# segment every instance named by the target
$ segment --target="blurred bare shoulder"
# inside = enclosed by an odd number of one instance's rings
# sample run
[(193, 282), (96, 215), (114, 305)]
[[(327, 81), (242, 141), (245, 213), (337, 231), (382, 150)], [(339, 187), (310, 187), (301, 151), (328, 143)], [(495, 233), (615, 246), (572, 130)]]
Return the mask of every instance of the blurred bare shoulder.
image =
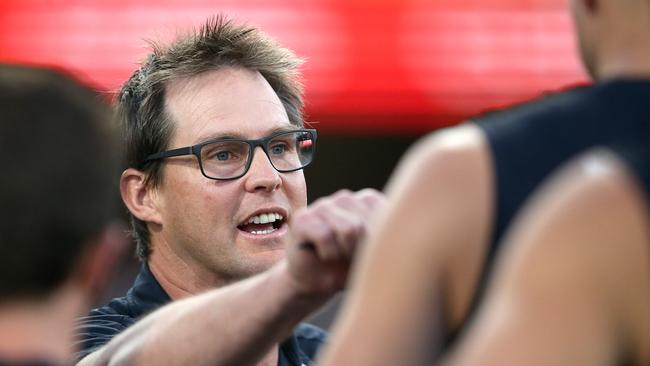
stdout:
[[(458, 126), (435, 131), (422, 138), (412, 146), (401, 160), (387, 188), (389, 192), (400, 189), (404, 185), (410, 184), (412, 188), (420, 188), (415, 194), (422, 194), (438, 188), (438, 184), (442, 184), (451, 182), (462, 183), (463, 175), (485, 173), (485, 168), (478, 172), (474, 169), (480, 164), (491, 165), (488, 143), (481, 129), (471, 123), (465, 123)], [(432, 180), (441, 177), (445, 179)]]
[[(462, 232), (474, 233), (483, 237), (488, 225), (493, 203), (493, 176), (491, 156), (488, 144), (482, 130), (470, 122), (455, 127), (443, 129), (432, 133), (424, 137), (411, 147), (399, 163), (386, 188), (390, 207), (385, 211), (394, 219), (416, 223), (421, 236), (432, 238), (439, 237), (441, 227), (452, 236), (458, 232), (453, 229), (462, 226)], [(422, 221), (435, 223), (426, 227), (419, 225)]]

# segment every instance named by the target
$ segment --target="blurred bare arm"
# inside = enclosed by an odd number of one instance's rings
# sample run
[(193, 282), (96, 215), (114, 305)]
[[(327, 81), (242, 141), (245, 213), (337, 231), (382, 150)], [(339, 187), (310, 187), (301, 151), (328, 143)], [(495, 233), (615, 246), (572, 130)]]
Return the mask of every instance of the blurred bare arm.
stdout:
[(313, 298), (305, 297), (293, 289), (293, 279), (289, 278), (285, 262), (269, 271), (233, 285), (174, 302), (157, 310), (118, 335), (105, 346), (81, 360), (77, 365), (182, 365), (186, 364), (203, 365), (251, 365), (260, 358), (278, 341), (289, 335), (292, 329), (301, 319), (319, 306), (323, 300), (318, 297)]
[[(266, 272), (241, 282), (168, 304), (147, 316), (117, 336), (102, 348), (81, 360), (77, 365), (250, 365), (255, 363), (275, 345), (285, 339), (302, 319), (320, 306), (345, 284), (350, 259), (366, 230), (369, 219), (383, 204), (383, 195), (373, 190), (364, 190), (357, 193), (341, 192), (323, 199), (295, 214), (290, 223), (293, 245), (289, 245), (287, 259)], [(305, 249), (302, 243), (310, 243), (312, 249)]]
[(429, 136), (412, 149), (402, 161), (391, 179), (387, 190), (388, 206), (371, 228), (368, 239), (353, 269), (353, 275), (346, 300), (320, 365), (403, 365), (418, 364), (427, 359), (432, 348), (440, 347), (446, 329), (461, 322), (469, 305), (483, 260), (490, 224), (492, 180), (489, 154), (481, 132), (474, 125), (465, 125)]

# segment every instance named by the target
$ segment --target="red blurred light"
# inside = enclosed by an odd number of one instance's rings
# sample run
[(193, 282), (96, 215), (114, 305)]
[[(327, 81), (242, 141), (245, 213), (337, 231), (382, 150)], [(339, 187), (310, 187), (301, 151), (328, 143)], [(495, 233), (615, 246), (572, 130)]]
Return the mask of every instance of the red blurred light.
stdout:
[(147, 52), (145, 39), (170, 39), (180, 30), (199, 25), (210, 15), (225, 13), (243, 22), (257, 25), (308, 60), (304, 70), (307, 93), (307, 113), (320, 130), (328, 131), (384, 133), (415, 133), (455, 122), (496, 105), (505, 105), (534, 96), (544, 91), (585, 80), (574, 51), (571, 25), (564, 0), (459, 0), (453, 1), (347, 0), (277, 0), (273, 1), (251, 0), (210, 1), (206, 0), (166, 0), (162, 1), (98, 0), (4, 0), (0, 5), (0, 60), (56, 65), (65, 67), (107, 91), (114, 91), (134, 70)]

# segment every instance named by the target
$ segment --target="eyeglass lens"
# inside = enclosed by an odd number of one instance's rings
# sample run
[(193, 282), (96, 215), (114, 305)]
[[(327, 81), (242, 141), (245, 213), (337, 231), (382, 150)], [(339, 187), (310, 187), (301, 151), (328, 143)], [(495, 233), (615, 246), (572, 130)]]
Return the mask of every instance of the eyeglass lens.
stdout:
[[(251, 145), (245, 141), (229, 140), (210, 143), (202, 146), (200, 154), (204, 173), (210, 177), (220, 179), (225, 179), (243, 175), (247, 169), (251, 152)], [(275, 169), (281, 172), (286, 172), (300, 169), (308, 165), (313, 160), (314, 150), (314, 141), (311, 132), (297, 131), (280, 134), (267, 141), (265, 148), (268, 157)]]

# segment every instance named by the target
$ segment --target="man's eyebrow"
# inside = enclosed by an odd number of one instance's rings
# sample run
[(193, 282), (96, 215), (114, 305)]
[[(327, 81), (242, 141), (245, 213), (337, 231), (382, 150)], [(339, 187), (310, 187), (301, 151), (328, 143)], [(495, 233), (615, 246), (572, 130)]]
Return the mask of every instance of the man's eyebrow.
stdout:
[[(201, 136), (195, 140), (194, 144), (198, 144), (214, 140), (227, 139), (236, 139), (247, 140), (249, 139), (240, 132), (232, 131), (222, 131), (222, 132), (207, 134)], [(301, 128), (291, 124), (291, 125), (276, 127), (269, 130), (261, 137), (265, 137), (276, 133), (293, 131)]]
[(270, 130), (264, 135), (267, 136), (277, 133), (294, 131), (300, 129), (300, 127), (292, 124), (285, 126), (277, 127)]
[(245, 139), (241, 133), (235, 132), (224, 131), (224, 132), (213, 133), (199, 136), (194, 142), (194, 144), (198, 144), (214, 140), (225, 139)]

